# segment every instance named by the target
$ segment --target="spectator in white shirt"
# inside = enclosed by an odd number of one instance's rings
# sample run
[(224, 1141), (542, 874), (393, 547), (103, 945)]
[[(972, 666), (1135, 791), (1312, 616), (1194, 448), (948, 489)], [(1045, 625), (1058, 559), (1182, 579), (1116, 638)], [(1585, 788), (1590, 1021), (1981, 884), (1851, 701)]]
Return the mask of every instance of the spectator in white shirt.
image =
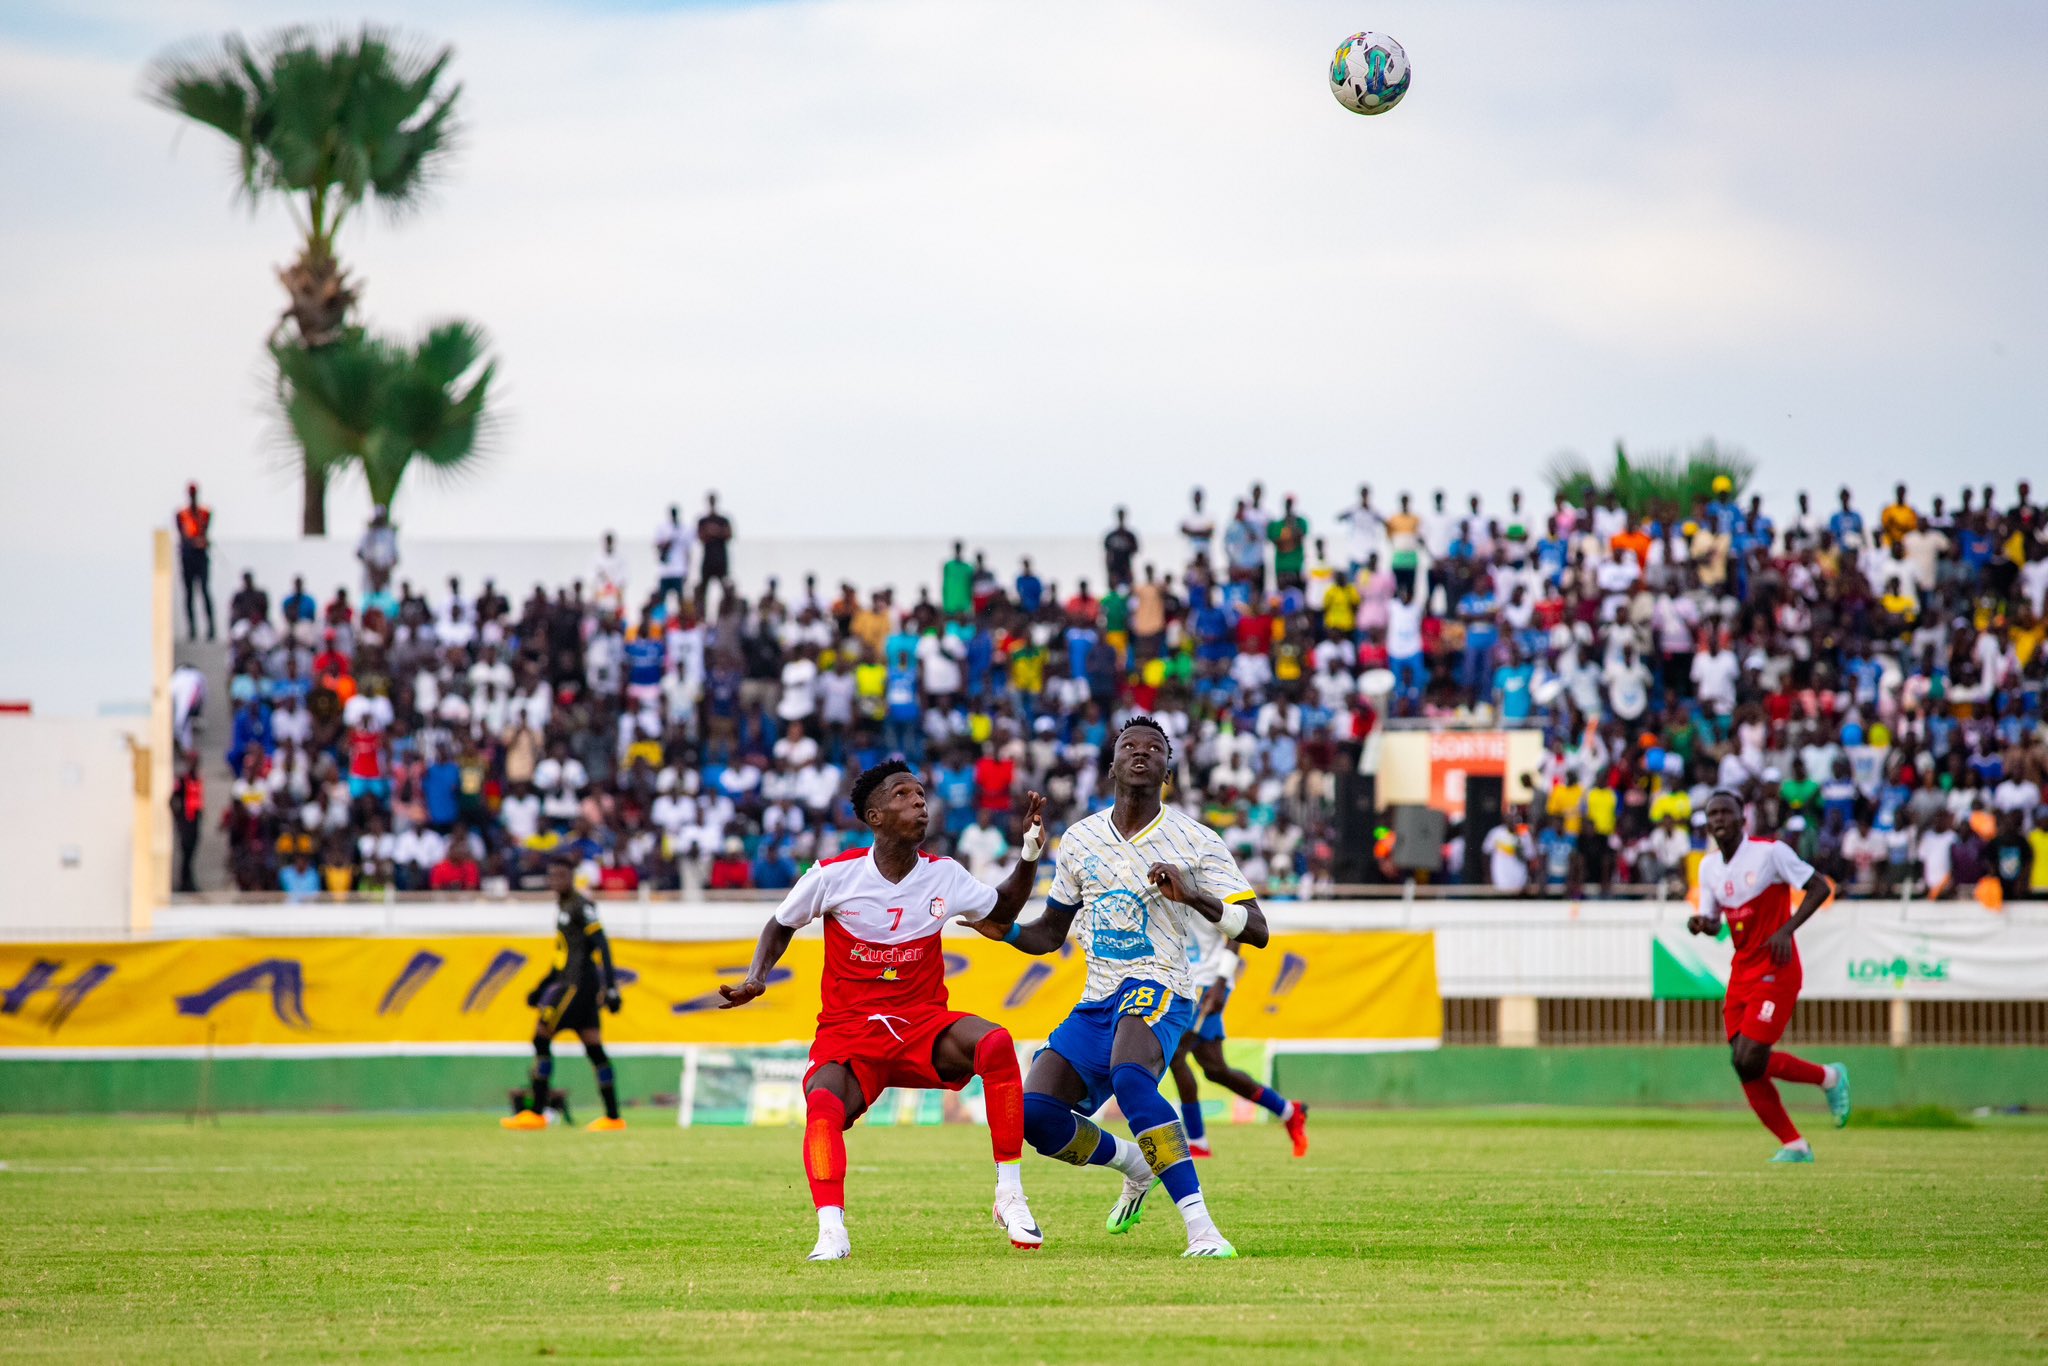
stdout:
[(1953, 827), (1953, 815), (1945, 809), (1936, 813), (1931, 828), (1920, 833), (1917, 842), (1917, 851), (1924, 894), (1930, 899), (1943, 899), (1953, 892), (1953, 850), (1957, 837)]
[(659, 576), (657, 593), (665, 603), (672, 593), (678, 605), (685, 600), (685, 587), (690, 564), (691, 546), (695, 539), (694, 529), (683, 527), (678, 504), (668, 508), (668, 519), (657, 526), (654, 540)]
[(1529, 884), (1529, 852), (1525, 839), (1505, 823), (1494, 826), (1485, 836), (1482, 847), (1489, 859), (1489, 879), (1494, 889), (1508, 895), (1521, 895)]
[(1738, 660), (1724, 639), (1717, 641), (1711, 649), (1697, 654), (1692, 660), (1691, 675), (1696, 694), (1703, 705), (1717, 715), (1726, 716), (1732, 713), (1736, 698), (1736, 685), (1741, 672)]
[(799, 723), (809, 719), (816, 711), (816, 686), (819, 676), (814, 650), (807, 644), (783, 664), (780, 677), (781, 693), (776, 710), (778, 716), (785, 721)]

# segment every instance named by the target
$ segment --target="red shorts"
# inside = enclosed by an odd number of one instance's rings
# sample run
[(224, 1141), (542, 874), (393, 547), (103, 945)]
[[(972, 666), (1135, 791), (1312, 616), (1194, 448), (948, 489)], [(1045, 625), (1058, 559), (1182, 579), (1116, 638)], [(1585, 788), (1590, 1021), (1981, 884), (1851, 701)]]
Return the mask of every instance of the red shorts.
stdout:
[(1776, 1045), (1789, 1024), (1804, 976), (1796, 964), (1788, 964), (1770, 973), (1731, 980), (1724, 1001), (1724, 1021), (1727, 1037), (1732, 1040), (1738, 1033), (1765, 1045)]
[(821, 1027), (809, 1052), (811, 1063), (804, 1076), (805, 1086), (820, 1067), (833, 1063), (845, 1065), (854, 1075), (864, 1100), (871, 1105), (885, 1088), (961, 1090), (971, 1073), (955, 1081), (947, 1081), (936, 1072), (933, 1056), (938, 1038), (957, 1021), (973, 1017), (969, 1011), (936, 1010), (905, 1017), (891, 1014)]

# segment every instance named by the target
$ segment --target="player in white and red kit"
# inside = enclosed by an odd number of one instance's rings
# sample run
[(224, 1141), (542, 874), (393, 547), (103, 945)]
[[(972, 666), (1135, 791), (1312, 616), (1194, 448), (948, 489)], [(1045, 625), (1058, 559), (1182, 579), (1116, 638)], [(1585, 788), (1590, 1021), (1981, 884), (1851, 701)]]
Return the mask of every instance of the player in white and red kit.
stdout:
[(949, 918), (972, 924), (998, 911), (1012, 918), (1031, 894), (1044, 844), (1041, 795), (1027, 798), (1020, 863), (998, 888), (979, 881), (954, 861), (920, 851), (929, 816), (924, 786), (906, 764), (893, 761), (863, 771), (852, 787), (852, 807), (874, 833), (874, 845), (816, 863), (796, 884), (762, 932), (747, 979), (721, 988), (728, 1009), (759, 997), (797, 929), (823, 916), (826, 942), (817, 1030), (805, 1079), (806, 1113), (804, 1160), (819, 1218), (819, 1239), (808, 1260), (835, 1260), (851, 1255), (844, 1219), (845, 1131), (887, 1087), (959, 1090), (972, 1075), (982, 1077), (997, 1173), (994, 1219), (1016, 1248), (1037, 1248), (1043, 1241), (1022, 1189), (1023, 1096), (1014, 1040), (999, 1024), (949, 1008), (940, 932)]
[[(1836, 1127), (1846, 1124), (1850, 1111), (1847, 1072), (1841, 1063), (1818, 1065), (1774, 1048), (1789, 1024), (1803, 979), (1794, 933), (1827, 901), (1834, 887), (1786, 845), (1775, 840), (1745, 838), (1743, 803), (1733, 792), (1714, 792), (1704, 810), (1712, 846), (1702, 858), (1698, 872), (1699, 911), (1687, 921), (1694, 934), (1717, 935), (1725, 919), (1735, 950), (1724, 1006), (1724, 1020), (1733, 1064), (1751, 1108), (1783, 1145), (1773, 1162), (1813, 1162), (1811, 1148), (1788, 1116), (1773, 1079), (1822, 1086)], [(1804, 890), (1797, 911), (1792, 909), (1792, 891)]]

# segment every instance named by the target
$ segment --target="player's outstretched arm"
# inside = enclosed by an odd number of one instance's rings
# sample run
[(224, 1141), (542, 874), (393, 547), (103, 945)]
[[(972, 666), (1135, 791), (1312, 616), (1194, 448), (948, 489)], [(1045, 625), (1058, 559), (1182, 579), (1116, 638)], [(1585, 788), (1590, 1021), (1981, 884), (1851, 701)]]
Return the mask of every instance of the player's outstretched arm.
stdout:
[(1816, 871), (1805, 885), (1801, 905), (1788, 922), (1767, 940), (1767, 949), (1774, 963), (1782, 965), (1791, 959), (1794, 935), (1834, 894), (1835, 888), (1830, 879)]
[(1167, 899), (1187, 905), (1212, 923), (1225, 924), (1229, 912), (1243, 910), (1245, 918), (1242, 928), (1228, 936), (1233, 942), (1257, 948), (1265, 947), (1269, 941), (1268, 926), (1255, 897), (1246, 896), (1228, 903), (1209, 892), (1197, 888), (1184, 869), (1162, 862), (1153, 864), (1148, 871), (1148, 878)]
[(1036, 791), (1027, 794), (1019, 861), (1004, 880), (997, 885), (997, 900), (994, 908), (976, 927), (989, 937), (1001, 938), (1027, 903), (1035, 886), (1039, 863), (1045, 850), (1046, 839), (1043, 815), (1045, 798)]
[(605, 1007), (614, 1014), (621, 1009), (622, 1001), (617, 984), (615, 965), (608, 937), (602, 929), (598, 927), (591, 936), (601, 967), (602, 996)]
[(1039, 919), (1023, 924), (992, 928), (988, 919), (977, 923), (974, 928), (986, 937), (1001, 940), (1027, 954), (1036, 956), (1055, 952), (1065, 943), (1078, 907), (1049, 902)]
[(737, 985), (722, 985), (717, 989), (724, 1000), (720, 1010), (742, 1006), (764, 994), (769, 973), (786, 951), (795, 933), (793, 928), (782, 924), (778, 919), (771, 918), (765, 925), (757, 942), (756, 952), (746, 978)]

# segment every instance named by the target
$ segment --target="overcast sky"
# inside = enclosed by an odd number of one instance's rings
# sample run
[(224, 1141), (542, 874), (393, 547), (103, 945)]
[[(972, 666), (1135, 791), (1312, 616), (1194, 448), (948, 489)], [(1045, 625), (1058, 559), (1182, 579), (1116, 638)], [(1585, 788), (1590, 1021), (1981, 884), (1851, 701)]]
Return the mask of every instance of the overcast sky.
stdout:
[[(409, 535), (581, 534), (651, 525), (660, 505), (718, 488), (744, 534), (1099, 532), (1119, 501), (1144, 525), (1171, 525), (1189, 484), (1236, 490), (1256, 474), (1326, 518), (1356, 486), (1535, 491), (1553, 452), (1676, 447), (1710, 434), (1759, 458), (1763, 492), (2047, 477), (2048, 4), (1381, 3), (849, 0), (751, 5), (408, 3), (408, 26), (456, 47), (468, 138), (445, 186), (415, 219), (360, 218), (342, 239), (373, 327), (405, 332), (454, 313), (482, 322), (501, 357), (503, 438), (492, 464), (461, 487), (409, 486), (398, 511)], [(361, 19), (361, 5), (253, 0), (15, 0), (0, 9), (0, 481), (0, 697), (49, 686), (18, 662), (80, 610), (124, 638), (145, 620), (105, 565), (135, 565), (189, 476), (202, 480), (227, 536), (295, 531), (298, 488), (279, 468), (259, 346), (282, 301), (271, 272), (295, 247), (284, 211), (234, 201), (227, 143), (138, 97), (144, 63), (176, 41), (308, 18)], [(1335, 41), (1368, 22), (1405, 42), (1416, 77), (1398, 110), (1365, 120), (1334, 104), (1324, 74)], [(366, 502), (358, 486), (332, 500), (333, 525), (353, 532)]]

